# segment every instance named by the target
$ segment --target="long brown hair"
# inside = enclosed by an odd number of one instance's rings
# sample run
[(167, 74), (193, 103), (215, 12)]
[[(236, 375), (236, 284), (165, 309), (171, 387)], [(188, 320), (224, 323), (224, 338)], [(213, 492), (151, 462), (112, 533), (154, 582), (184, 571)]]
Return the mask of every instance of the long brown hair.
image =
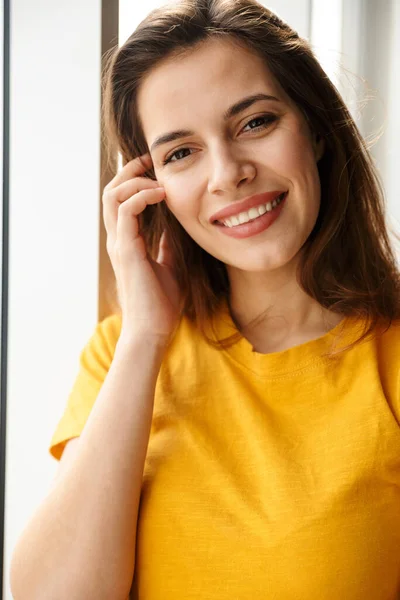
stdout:
[[(152, 12), (120, 48), (116, 47), (107, 55), (103, 75), (103, 136), (110, 157), (120, 151), (125, 163), (149, 151), (137, 113), (137, 94), (144, 77), (162, 60), (183, 53), (214, 36), (228, 36), (260, 55), (282, 88), (303, 112), (312, 130), (323, 137), (326, 145), (324, 155), (318, 164), (321, 184), (321, 205), (317, 222), (303, 249), (297, 278), (305, 292), (322, 306), (344, 316), (365, 317), (367, 325), (362, 339), (372, 332), (379, 322), (387, 326), (400, 317), (399, 288), (399, 274), (385, 221), (384, 196), (377, 173), (364, 141), (339, 93), (320, 66), (307, 41), (303, 39), (287, 24), (270, 11), (253, 0), (181, 0)], [(151, 256), (154, 257), (162, 231), (166, 229), (171, 240), (179, 282), (185, 295), (183, 314), (196, 323), (207, 339), (206, 327), (222, 300), (229, 300), (229, 281), (225, 265), (209, 254), (193, 241), (164, 203), (148, 207), (140, 217), (140, 226)]]

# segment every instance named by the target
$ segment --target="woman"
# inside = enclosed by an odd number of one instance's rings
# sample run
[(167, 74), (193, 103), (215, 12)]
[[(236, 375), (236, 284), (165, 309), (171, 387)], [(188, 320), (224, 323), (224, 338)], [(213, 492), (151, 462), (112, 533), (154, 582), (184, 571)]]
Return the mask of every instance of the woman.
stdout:
[(120, 310), (100, 323), (81, 355), (81, 369), (49, 450), (62, 463), (53, 489), (27, 527), (13, 556), (12, 583), (16, 598), (126, 598), (129, 592), (142, 600), (277, 598), (281, 600), (395, 600), (400, 592), (400, 537), (399, 276), (386, 230), (382, 194), (366, 147), (340, 96), (319, 65), (306, 42), (268, 10), (251, 0), (185, 0), (150, 14), (123, 46), (110, 55), (105, 75), (105, 135), (111, 149), (120, 148), (125, 166), (104, 189), (103, 200), (108, 249), (116, 277)]

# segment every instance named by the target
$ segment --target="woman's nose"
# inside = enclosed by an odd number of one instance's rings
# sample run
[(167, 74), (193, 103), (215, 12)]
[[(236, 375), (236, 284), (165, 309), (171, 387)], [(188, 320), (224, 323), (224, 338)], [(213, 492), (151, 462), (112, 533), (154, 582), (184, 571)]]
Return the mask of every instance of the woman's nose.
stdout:
[(248, 157), (236, 156), (233, 152), (219, 149), (210, 159), (210, 172), (208, 186), (209, 193), (215, 194), (234, 191), (246, 183), (250, 183), (256, 177), (256, 168), (254, 164)]

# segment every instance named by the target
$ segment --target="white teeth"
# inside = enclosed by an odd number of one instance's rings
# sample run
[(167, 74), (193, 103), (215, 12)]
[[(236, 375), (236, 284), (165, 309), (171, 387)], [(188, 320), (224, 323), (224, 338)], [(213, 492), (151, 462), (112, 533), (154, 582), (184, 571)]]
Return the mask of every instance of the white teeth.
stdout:
[(260, 216), (261, 216), (267, 212), (267, 209), (265, 205), (262, 205), (258, 207), (258, 211)]
[(251, 208), (249, 211), (243, 212), (238, 215), (233, 216), (223, 221), (223, 224), (228, 227), (232, 227), (236, 226), (240, 224), (246, 223), (257, 218), (270, 211), (280, 204), (286, 193), (283, 193), (271, 203), (269, 202), (265, 204), (258, 207)]
[(249, 215), (251, 219), (254, 219), (258, 217), (259, 216), (259, 212), (257, 208), (251, 208), (248, 212)]

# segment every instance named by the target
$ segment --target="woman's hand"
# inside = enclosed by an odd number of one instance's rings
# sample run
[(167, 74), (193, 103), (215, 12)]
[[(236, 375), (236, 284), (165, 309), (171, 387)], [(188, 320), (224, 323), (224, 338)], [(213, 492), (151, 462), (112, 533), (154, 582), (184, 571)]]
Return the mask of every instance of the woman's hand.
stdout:
[(176, 281), (170, 248), (165, 232), (161, 238), (157, 260), (153, 261), (147, 252), (144, 241), (139, 231), (138, 216), (149, 204), (155, 204), (165, 199), (165, 192), (158, 183), (143, 176), (146, 171), (152, 167), (151, 155), (147, 154), (128, 162), (103, 190), (103, 215), (107, 236), (107, 250), (111, 260), (117, 283), (118, 296), (122, 311), (122, 325), (121, 336), (130, 339), (139, 337), (157, 340), (162, 343), (167, 343), (179, 320), (182, 297)]

